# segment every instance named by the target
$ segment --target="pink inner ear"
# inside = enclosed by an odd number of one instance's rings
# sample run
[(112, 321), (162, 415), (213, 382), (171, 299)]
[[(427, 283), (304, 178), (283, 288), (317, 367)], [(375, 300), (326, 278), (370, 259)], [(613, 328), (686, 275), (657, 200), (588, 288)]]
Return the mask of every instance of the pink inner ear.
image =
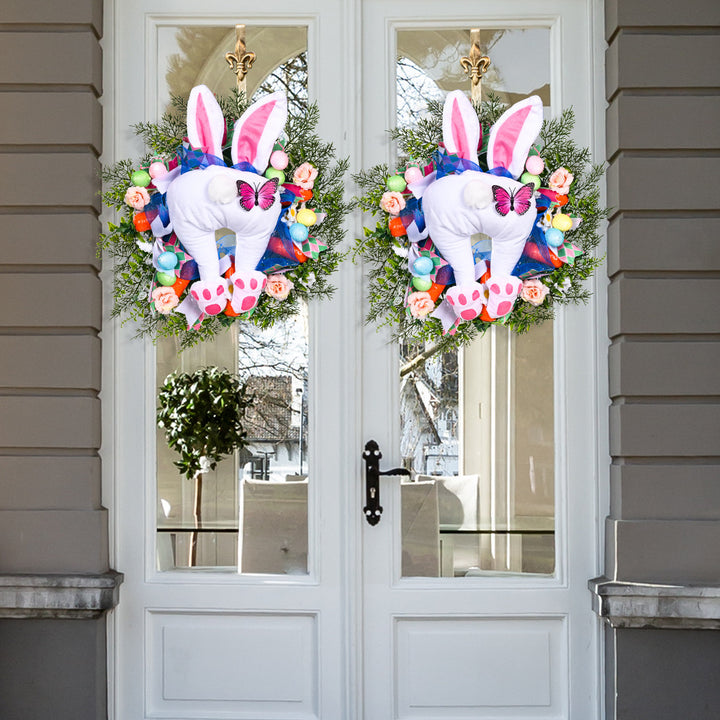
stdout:
[(207, 111), (202, 95), (200, 94), (197, 99), (196, 112), (196, 125), (200, 142), (200, 148), (203, 152), (208, 153), (214, 151), (214, 142), (211, 129), (209, 117)]
[(242, 161), (246, 161), (254, 164), (258, 150), (258, 146), (262, 136), (263, 131), (276, 104), (275, 102), (269, 102), (256, 110), (250, 117), (246, 119), (240, 131), (240, 137), (235, 138), (236, 146), (236, 157), (238, 162)]
[(473, 149), (469, 148), (467, 142), (467, 136), (465, 130), (465, 126), (457, 99), (453, 99), (452, 122), (451, 124), (453, 140), (456, 148), (456, 152), (459, 157), (465, 159), (469, 159)]
[(493, 160), (495, 165), (505, 168), (509, 168), (513, 158), (513, 152), (527, 117), (533, 108), (528, 106), (512, 114), (503, 124), (496, 134), (494, 143), (493, 154)]

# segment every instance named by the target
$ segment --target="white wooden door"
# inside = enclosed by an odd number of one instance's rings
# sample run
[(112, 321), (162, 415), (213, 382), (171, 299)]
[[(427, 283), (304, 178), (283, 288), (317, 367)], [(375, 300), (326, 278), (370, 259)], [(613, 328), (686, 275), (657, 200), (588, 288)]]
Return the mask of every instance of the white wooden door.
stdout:
[[(599, 316), (598, 304), (562, 314), (554, 328), (554, 566), (549, 574), (491, 573), (461, 577), (402, 577), (401, 491), (398, 479), (382, 479), (384, 517), (375, 528), (365, 523), (362, 447), (372, 437), (384, 451), (383, 469), (400, 463), (398, 349), (381, 333), (363, 326), (361, 269), (346, 260), (336, 278), (335, 300), (310, 307), (307, 466), (307, 562), (300, 573), (239, 573), (227, 568), (160, 569), (164, 543), (158, 531), (159, 497), (154, 422), (159, 353), (152, 344), (134, 339), (132, 327), (108, 322), (105, 332), (105, 498), (112, 511), (111, 541), (114, 566), (126, 575), (111, 627), (110, 711), (115, 720), (130, 718), (384, 720), (394, 718), (598, 718), (599, 636), (585, 588), (587, 579), (597, 574), (598, 449), (604, 446), (597, 424)], [(301, 27), (306, 36), (309, 96), (321, 106), (320, 135), (334, 142), (340, 156), (350, 155), (353, 170), (393, 159), (385, 130), (395, 124), (395, 56), (419, 33), (440, 29), (452, 32), (476, 28), (541, 28), (547, 41), (545, 53), (551, 80), (551, 112), (575, 105), (580, 141), (597, 146), (593, 3), (576, 0), (493, 2), (446, 1), (308, 0), (301, 4), (280, 0), (267, 6), (222, 0), (125, 0), (106, 3), (106, 162), (137, 155), (142, 150), (129, 128), (134, 122), (157, 118), (167, 98), (166, 71), (181, 28), (228, 28), (242, 22), (272, 35)], [(214, 77), (219, 64), (195, 68), (201, 78)], [(361, 219), (353, 219), (350, 235), (360, 231)], [(520, 62), (533, 62), (532, 52)]]

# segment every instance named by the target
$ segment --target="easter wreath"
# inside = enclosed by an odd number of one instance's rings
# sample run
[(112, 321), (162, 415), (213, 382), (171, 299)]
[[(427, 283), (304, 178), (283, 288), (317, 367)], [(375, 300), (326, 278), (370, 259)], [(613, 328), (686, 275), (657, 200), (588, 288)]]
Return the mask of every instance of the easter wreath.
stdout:
[[(347, 159), (336, 160), (333, 145), (323, 141), (314, 133), (319, 117), (317, 106), (311, 104), (303, 115), (288, 116), (285, 94), (275, 92), (251, 104), (240, 92), (216, 99), (206, 86), (196, 86), (188, 99), (173, 97), (171, 110), (157, 123), (139, 123), (133, 127), (149, 151), (138, 163), (126, 159), (103, 169), (103, 204), (119, 213), (120, 222), (110, 222), (98, 245), (113, 261), (113, 315), (138, 322), (138, 335), (179, 336), (183, 347), (211, 337), (241, 319), (265, 328), (298, 312), (300, 300), (328, 297), (334, 290), (328, 279), (343, 257), (337, 248), (343, 237), (343, 219), (350, 208), (343, 198), (343, 178), (348, 166)], [(226, 127), (235, 128), (226, 142)]]
[(355, 200), (360, 209), (381, 217), (374, 228), (364, 227), (364, 237), (357, 240), (355, 252), (369, 265), (369, 323), (392, 326), (396, 337), (422, 341), (435, 340), (446, 349), (464, 344), (498, 322), (518, 333), (553, 317), (556, 305), (586, 302), (590, 294), (582, 284), (603, 261), (592, 254), (600, 241), (599, 226), (607, 211), (600, 206), (599, 182), (604, 167), (590, 164), (590, 150), (578, 147), (570, 136), (575, 122), (572, 109), (565, 110), (559, 118), (543, 121), (541, 100), (536, 95), (507, 108), (495, 95), (475, 107), (460, 90), (449, 93), (444, 104), (430, 101), (427, 114), (413, 127), (391, 130), (403, 160), (396, 174), (383, 164), (353, 176), (364, 194)]

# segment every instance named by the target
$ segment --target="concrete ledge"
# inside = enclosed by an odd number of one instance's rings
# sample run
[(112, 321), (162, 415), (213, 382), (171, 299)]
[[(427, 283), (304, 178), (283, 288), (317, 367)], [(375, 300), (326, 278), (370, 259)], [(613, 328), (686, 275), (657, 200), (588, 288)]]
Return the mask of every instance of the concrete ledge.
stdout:
[(612, 581), (605, 577), (599, 577), (589, 581), (588, 585), (592, 593), (593, 610), (613, 628), (711, 629), (720, 629), (720, 585), (679, 585)]
[(96, 618), (115, 607), (119, 600), (119, 587), (123, 579), (123, 574), (113, 571), (97, 575), (27, 574), (0, 574), (0, 618), (52, 618), (75, 619)]

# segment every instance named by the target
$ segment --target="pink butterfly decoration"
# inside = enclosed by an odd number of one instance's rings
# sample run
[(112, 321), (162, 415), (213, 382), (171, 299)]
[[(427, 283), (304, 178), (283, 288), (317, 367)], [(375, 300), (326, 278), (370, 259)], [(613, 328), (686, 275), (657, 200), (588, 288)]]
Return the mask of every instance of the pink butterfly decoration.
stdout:
[(530, 209), (535, 187), (532, 182), (523, 186), (515, 192), (509, 191), (500, 186), (496, 185), (492, 185), (493, 196), (496, 211), (503, 216), (507, 216), (512, 211), (519, 215), (523, 215)]
[(278, 178), (272, 178), (257, 188), (249, 183), (242, 180), (236, 181), (240, 205), (245, 211), (251, 211), (255, 206), (259, 206), (263, 210), (267, 210), (274, 204), (278, 185)]

